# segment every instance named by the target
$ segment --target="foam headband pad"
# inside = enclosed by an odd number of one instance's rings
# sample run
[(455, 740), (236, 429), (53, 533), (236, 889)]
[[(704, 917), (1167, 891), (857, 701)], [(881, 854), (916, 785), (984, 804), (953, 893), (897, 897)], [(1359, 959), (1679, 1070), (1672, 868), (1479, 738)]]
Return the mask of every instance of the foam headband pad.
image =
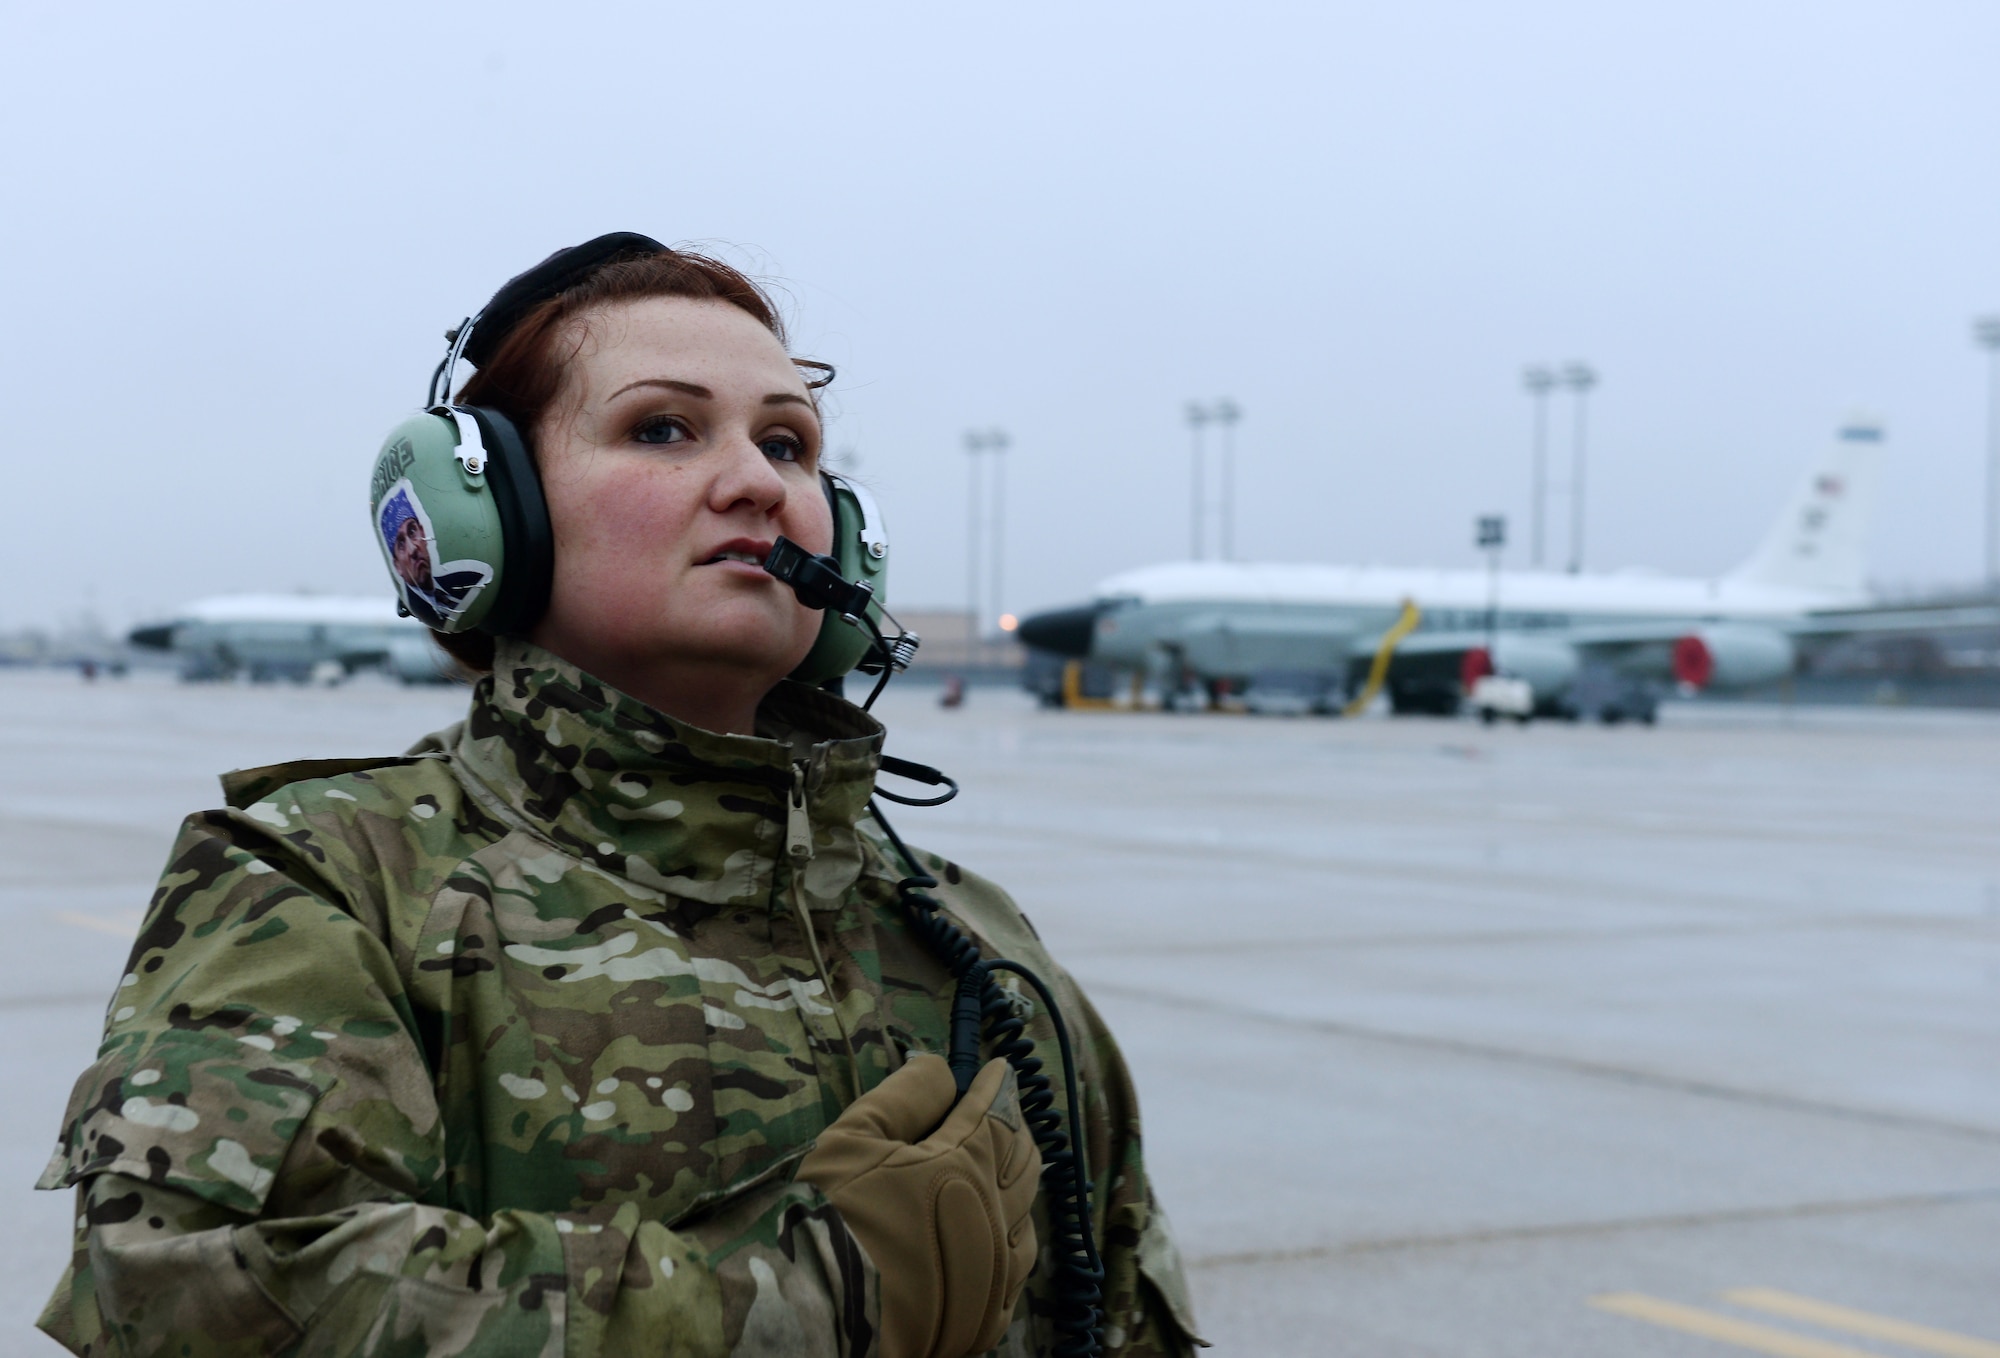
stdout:
[(477, 367), (484, 367), (496, 349), (524, 315), (539, 304), (559, 294), (621, 255), (643, 256), (665, 252), (669, 248), (644, 234), (616, 231), (559, 251), (505, 283), (475, 318), (472, 332), (462, 352), (464, 358)]

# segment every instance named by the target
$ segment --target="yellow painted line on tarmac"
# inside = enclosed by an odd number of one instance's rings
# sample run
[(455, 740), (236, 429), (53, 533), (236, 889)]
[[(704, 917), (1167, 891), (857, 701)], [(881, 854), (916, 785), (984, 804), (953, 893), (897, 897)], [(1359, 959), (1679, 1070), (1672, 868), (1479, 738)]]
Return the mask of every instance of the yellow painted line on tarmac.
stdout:
[(1724, 1299), (1737, 1306), (1769, 1312), (1830, 1329), (1839, 1329), (1907, 1347), (1958, 1358), (2000, 1358), (2000, 1343), (1825, 1302), (1770, 1288), (1747, 1288), (1724, 1292)]
[(1747, 1321), (1637, 1293), (1615, 1293), (1592, 1297), (1590, 1304), (1598, 1309), (1780, 1358), (1883, 1358), (1879, 1353), (1817, 1339), (1767, 1325)]
[(129, 940), (137, 936), (140, 920), (136, 915), (125, 921), (65, 910), (56, 910), (53, 915), (59, 920), (72, 926)]

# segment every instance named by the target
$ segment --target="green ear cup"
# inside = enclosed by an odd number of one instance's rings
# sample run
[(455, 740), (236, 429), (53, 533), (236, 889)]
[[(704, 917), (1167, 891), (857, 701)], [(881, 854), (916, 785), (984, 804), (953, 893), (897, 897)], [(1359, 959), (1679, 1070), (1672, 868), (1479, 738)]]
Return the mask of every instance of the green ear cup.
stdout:
[(370, 507), (375, 535), (407, 613), (435, 630), (452, 633), (472, 630), (488, 617), (502, 589), (503, 525), (483, 460), (477, 474), (458, 459), (459, 429), (450, 417), (423, 412), (409, 417), (389, 433), (375, 462), (370, 489)]
[[(825, 476), (834, 515), (834, 545), (831, 553), (838, 561), (840, 573), (847, 580), (871, 584), (875, 593), (868, 613), (880, 627), (883, 623), (882, 604), (886, 596), (888, 544), (879, 513), (865, 488), (829, 472)], [(864, 627), (848, 623), (830, 611), (824, 617), (816, 643), (790, 677), (815, 684), (841, 677), (853, 670), (866, 655), (873, 639)]]

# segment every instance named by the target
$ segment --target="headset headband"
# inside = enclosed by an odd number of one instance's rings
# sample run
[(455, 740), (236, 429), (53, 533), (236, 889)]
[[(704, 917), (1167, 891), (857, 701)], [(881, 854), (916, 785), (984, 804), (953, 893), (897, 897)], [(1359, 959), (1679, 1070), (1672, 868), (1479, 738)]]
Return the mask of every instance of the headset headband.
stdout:
[(449, 400), (455, 368), (462, 357), (477, 367), (485, 366), (502, 340), (528, 311), (572, 287), (603, 266), (624, 255), (639, 256), (668, 252), (667, 246), (647, 236), (631, 232), (613, 232), (556, 252), (504, 284), (478, 313), (466, 319), (446, 335), (452, 347), (433, 375), (425, 408), (443, 414)]

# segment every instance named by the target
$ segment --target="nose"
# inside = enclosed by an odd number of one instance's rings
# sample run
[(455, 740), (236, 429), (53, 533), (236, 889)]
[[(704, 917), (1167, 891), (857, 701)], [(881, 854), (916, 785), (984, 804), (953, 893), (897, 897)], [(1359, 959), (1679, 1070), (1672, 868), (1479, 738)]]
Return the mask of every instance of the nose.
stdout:
[(730, 439), (721, 451), (723, 456), (710, 488), (710, 506), (719, 514), (746, 502), (762, 514), (774, 513), (784, 505), (787, 495), (786, 480), (759, 446), (746, 437)]
[(1047, 611), (1022, 619), (1016, 634), (1022, 643), (1032, 648), (1075, 659), (1087, 659), (1091, 652), (1097, 619), (1104, 610), (1101, 604), (1091, 604)]

